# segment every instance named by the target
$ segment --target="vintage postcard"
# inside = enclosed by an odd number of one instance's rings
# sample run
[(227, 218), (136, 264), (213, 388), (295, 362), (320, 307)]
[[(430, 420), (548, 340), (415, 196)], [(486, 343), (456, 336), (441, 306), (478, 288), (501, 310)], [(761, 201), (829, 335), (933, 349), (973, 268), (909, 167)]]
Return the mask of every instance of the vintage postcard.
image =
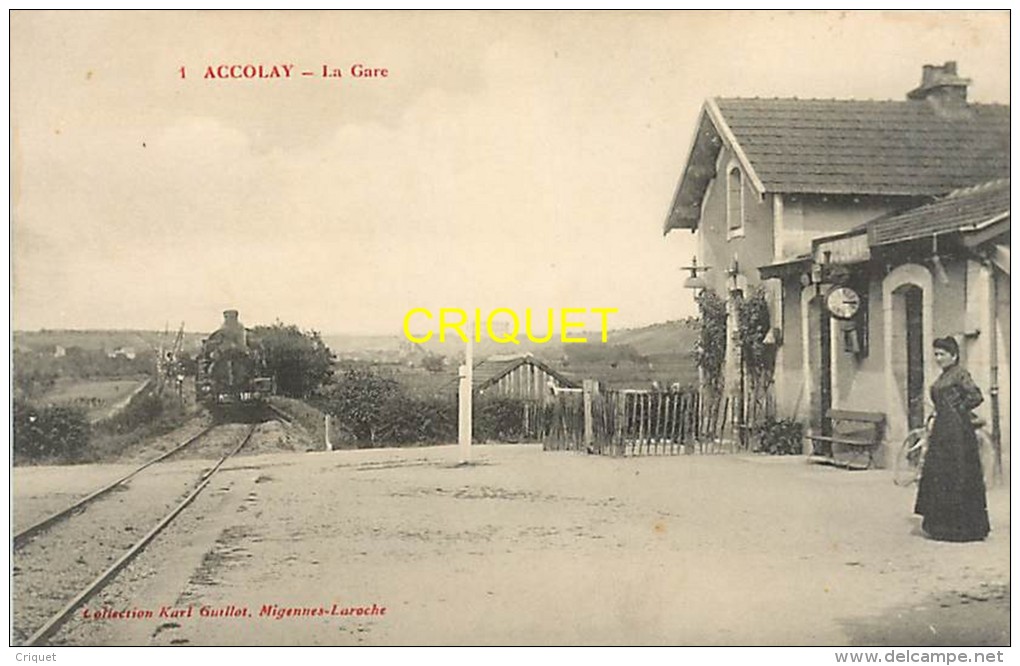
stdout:
[(948, 647), (974, 661), (1000, 661), (1010, 641), (1010, 16), (1008, 11), (718, 11), (16, 11), (11, 13), (11, 646), (47, 648), (85, 646), (811, 646), (828, 648), (837, 660), (938, 661)]

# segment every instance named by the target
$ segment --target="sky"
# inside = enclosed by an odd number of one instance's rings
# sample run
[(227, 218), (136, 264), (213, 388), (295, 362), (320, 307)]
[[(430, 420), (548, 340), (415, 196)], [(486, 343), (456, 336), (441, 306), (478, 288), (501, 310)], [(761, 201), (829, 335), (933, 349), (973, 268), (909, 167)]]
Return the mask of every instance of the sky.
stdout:
[[(682, 286), (696, 243), (688, 231), (661, 232), (702, 105), (709, 96), (900, 99), (920, 82), (921, 65), (958, 60), (960, 75), (971, 78), (970, 101), (1009, 103), (1009, 12), (324, 12), (18, 12), (11, 18), (12, 324), (17, 330), (111, 328), (213, 330), (225, 309), (238, 309), (247, 326), (279, 320), (322, 332), (400, 334), (404, 315), (412, 308), (514, 309), (615, 308), (609, 327), (639, 326), (694, 315), (693, 295)], [(208, 66), (293, 66), (290, 79), (204, 79)], [(387, 69), (387, 77), (353, 78), (354, 64)], [(580, 318), (597, 329), (599, 314)], [(342, 77), (321, 77), (323, 66)]]

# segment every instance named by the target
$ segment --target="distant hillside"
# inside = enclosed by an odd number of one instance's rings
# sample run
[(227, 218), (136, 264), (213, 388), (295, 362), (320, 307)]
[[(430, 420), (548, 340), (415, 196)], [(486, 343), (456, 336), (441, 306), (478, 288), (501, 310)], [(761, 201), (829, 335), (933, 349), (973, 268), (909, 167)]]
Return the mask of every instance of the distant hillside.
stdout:
[[(522, 336), (520, 345), (500, 344), (486, 338), (475, 345), (474, 354), (476, 362), (494, 354), (530, 353), (575, 380), (597, 379), (613, 387), (648, 387), (654, 380), (664, 387), (674, 383), (689, 384), (697, 381), (694, 347), (698, 334), (696, 322), (672, 321), (638, 328), (609, 330), (606, 343), (601, 343), (599, 331), (573, 334), (589, 338), (589, 342), (582, 344), (562, 344), (556, 336), (547, 344), (532, 343)], [(432, 354), (445, 357), (445, 369), (432, 376), (422, 376), (422, 386), (430, 386), (456, 370), (464, 355), (464, 343), (455, 337), (442, 343), (436, 338), (422, 345), (412, 343), (400, 335), (361, 335), (330, 334), (321, 336), (340, 361), (351, 360), (387, 365), (420, 368), (425, 358)], [(14, 331), (14, 349), (50, 353), (57, 347), (112, 351), (119, 348), (132, 348), (139, 353), (172, 343), (174, 332), (118, 330), (44, 330), (40, 331)], [(197, 351), (207, 333), (185, 332), (184, 349), (190, 352)]]
[[(164, 347), (173, 344), (176, 331), (167, 332), (124, 330), (43, 330), (37, 331), (13, 331), (14, 350), (51, 352), (57, 346), (65, 348), (77, 347), (88, 350), (101, 350), (112, 351), (119, 348), (131, 348), (138, 352), (158, 349), (161, 343)], [(183, 349), (192, 353), (200, 348), (201, 341), (208, 333), (185, 332), (183, 338)]]
[[(582, 344), (562, 344), (556, 336), (547, 344), (534, 344), (521, 335), (519, 345), (497, 343), (485, 337), (473, 347), (476, 362), (494, 354), (530, 353), (573, 379), (598, 379), (609, 386), (629, 388), (648, 387), (654, 380), (665, 387), (673, 383), (690, 384), (698, 381), (694, 349), (698, 333), (697, 324), (687, 321), (672, 321), (639, 328), (612, 330), (608, 332), (606, 343), (602, 343), (600, 331), (572, 334), (588, 338), (589, 342)], [(376, 336), (330, 334), (322, 336), (324, 341), (340, 360), (359, 360), (393, 365), (418, 366), (426, 356), (433, 354), (446, 357), (447, 369), (442, 375), (455, 371), (464, 354), (465, 343), (452, 335), (442, 344), (435, 335), (427, 344), (414, 344), (399, 335)]]
[[(562, 345), (557, 335), (547, 343), (541, 344), (531, 342), (522, 334), (518, 336), (520, 345), (496, 343), (484, 336), (481, 342), (475, 344), (474, 352), (476, 356), (511, 353), (531, 353), (542, 358), (562, 357), (568, 350), (582, 347), (593, 349), (629, 345), (640, 355), (683, 354), (692, 352), (698, 335), (696, 323), (685, 321), (671, 321), (638, 328), (608, 330), (607, 343), (601, 343), (601, 331), (571, 333), (575, 336), (587, 337), (589, 343)], [(451, 333), (445, 342), (439, 342), (437, 334), (428, 343), (418, 344), (412, 343), (401, 335), (369, 335), (323, 334), (323, 341), (338, 355), (378, 352), (382, 354), (404, 354), (411, 356), (425, 352), (435, 353), (451, 357), (463, 356), (464, 342)]]
[(698, 329), (696, 323), (688, 321), (671, 321), (669, 322), (653, 324), (642, 328), (626, 329), (610, 332), (609, 341), (617, 344), (630, 345), (638, 352), (645, 355), (652, 355), (685, 353), (693, 353), (698, 336)]
[[(639, 328), (610, 331), (606, 344), (563, 345), (558, 369), (576, 380), (588, 378), (598, 380), (607, 386), (618, 388), (648, 388), (654, 381), (664, 388), (676, 383), (684, 386), (695, 385), (698, 379), (697, 365), (694, 351), (698, 333), (697, 323), (688, 321), (672, 321)], [(599, 333), (594, 333), (589, 339), (600, 340)]]
[(411, 344), (401, 336), (393, 335), (367, 335), (345, 334), (321, 334), (324, 343), (335, 353), (339, 355), (356, 354), (371, 352), (400, 353), (405, 343)]

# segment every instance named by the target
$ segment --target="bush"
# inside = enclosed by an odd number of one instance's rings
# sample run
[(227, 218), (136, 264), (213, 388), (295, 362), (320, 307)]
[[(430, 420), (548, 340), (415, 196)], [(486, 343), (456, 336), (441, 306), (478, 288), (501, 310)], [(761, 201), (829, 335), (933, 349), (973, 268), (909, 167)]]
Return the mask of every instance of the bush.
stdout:
[(525, 437), (524, 424), (524, 416), (525, 400), (503, 396), (493, 396), (479, 399), (473, 406), (474, 427), (473, 434), (475, 440), (518, 441)]
[(59, 375), (52, 360), (29, 353), (15, 351), (13, 357), (13, 375), (12, 380), (14, 395), (26, 399), (31, 399), (40, 396), (53, 387)]
[(802, 453), (804, 430), (803, 424), (798, 421), (786, 418), (780, 419), (769, 417), (761, 425), (758, 432), (759, 441), (757, 451), (775, 455), (796, 455)]
[[(371, 369), (355, 366), (344, 369), (336, 381), (320, 393), (315, 402), (318, 407), (335, 417), (337, 427), (351, 436), (360, 448), (388, 445), (454, 442), (458, 434), (458, 405), (456, 397), (418, 397), (409, 395), (396, 380), (377, 375)], [(474, 440), (516, 441), (524, 438), (524, 400), (499, 396), (488, 396), (476, 400), (473, 407)]]
[(133, 431), (143, 426), (158, 421), (168, 408), (166, 401), (153, 390), (151, 382), (149, 386), (135, 394), (124, 408), (100, 424), (100, 429), (106, 433), (118, 435)]
[(457, 404), (448, 399), (414, 397), (408, 394), (397, 381), (375, 374), (371, 369), (355, 366), (344, 369), (338, 380), (322, 392), (316, 402), (322, 409), (335, 417), (338, 428), (347, 431), (361, 448), (382, 445), (448, 441), (457, 435)]
[(153, 390), (150, 386), (134, 395), (124, 408), (109, 418), (95, 424), (93, 430), (94, 436), (89, 450), (82, 461), (105, 461), (114, 458), (133, 445), (146, 439), (163, 435), (182, 425), (194, 416), (195, 407), (179, 400), (172, 392), (164, 392), (161, 396)]
[(449, 399), (427, 398), (417, 398), (401, 393), (390, 398), (386, 405), (377, 436), (382, 441), (392, 443), (429, 443), (448, 442), (456, 438), (458, 425), (457, 403)]
[(323, 410), (337, 418), (339, 426), (348, 430), (359, 443), (374, 444), (380, 434), (380, 429), (384, 423), (384, 415), (393, 408), (390, 403), (402, 395), (401, 386), (394, 380), (379, 376), (369, 369), (358, 367), (351, 367), (343, 370), (341, 377), (321, 393), (317, 401)]
[(77, 407), (55, 406), (37, 407), (25, 402), (15, 401), (13, 411), (14, 457), (16, 462), (67, 462), (79, 459), (85, 453), (92, 433), (85, 410)]

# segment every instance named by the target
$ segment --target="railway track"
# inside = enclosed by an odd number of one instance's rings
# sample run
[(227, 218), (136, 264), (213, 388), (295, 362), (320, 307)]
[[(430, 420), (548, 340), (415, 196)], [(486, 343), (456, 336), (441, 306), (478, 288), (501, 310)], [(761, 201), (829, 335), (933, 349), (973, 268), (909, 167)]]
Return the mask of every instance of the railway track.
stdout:
[[(121, 554), (110, 564), (55, 612), (51, 612), (54, 604), (67, 598), (60, 592), (58, 600), (52, 589), (55, 584), (62, 593), (61, 576), (74, 578), (76, 586), (80, 586), (82, 580), (92, 576), (98, 567), (89, 567), (81, 553), (73, 564), (91, 571), (68, 571), (55, 564), (53, 573), (46, 567), (25, 567), (33, 574), (46, 580), (48, 589), (40, 593), (28, 589), (28, 584), (23, 585), (23, 595), (32, 592), (28, 610), (16, 603), (13, 609), (33, 618), (48, 617), (38, 628), (28, 629), (24, 625), (34, 621), (23, 618), (15, 628), (22, 636), (29, 634), (22, 644), (26, 646), (40, 646), (59, 629), (79, 607), (103, 588), (126, 566), (203, 491), (223, 464), (242, 449), (251, 439), (259, 424), (248, 425), (239, 442), (229, 448), (212, 467), (204, 471), (183, 499), (173, 502), (171, 509), (126, 550), (119, 548)], [(28, 544), (38, 545), (36, 556), (41, 557), (48, 552), (61, 553), (73, 548), (74, 534), (66, 538), (72, 545), (58, 541), (56, 547), (47, 550), (46, 537), (50, 529), (77, 514), (87, 505), (117, 489), (125, 487), (125, 483), (145, 469), (165, 459), (207, 435), (218, 426), (210, 426), (174, 449), (146, 463), (122, 478), (95, 492), (71, 506), (50, 516), (15, 535), (15, 548), (21, 550)], [(121, 529), (132, 530), (133, 526), (125, 525)], [(100, 541), (95, 547), (106, 546)], [(114, 559), (114, 555), (109, 555), (107, 560)], [(23, 571), (15, 567), (16, 574)]]
[(288, 425), (293, 423), (293, 417), (289, 414), (271, 404), (267, 403), (266, 406), (267, 410), (273, 415), (273, 417)]
[(97, 490), (64, 509), (52, 514), (15, 534), (12, 538), (12, 546), (15, 551), (26, 544), (31, 538), (57, 523), (68, 518), (83, 509), (89, 504), (107, 495), (149, 467), (166, 459), (183, 450), (209, 433), (216, 425), (209, 425), (201, 431), (170, 450), (148, 461), (124, 476)]

